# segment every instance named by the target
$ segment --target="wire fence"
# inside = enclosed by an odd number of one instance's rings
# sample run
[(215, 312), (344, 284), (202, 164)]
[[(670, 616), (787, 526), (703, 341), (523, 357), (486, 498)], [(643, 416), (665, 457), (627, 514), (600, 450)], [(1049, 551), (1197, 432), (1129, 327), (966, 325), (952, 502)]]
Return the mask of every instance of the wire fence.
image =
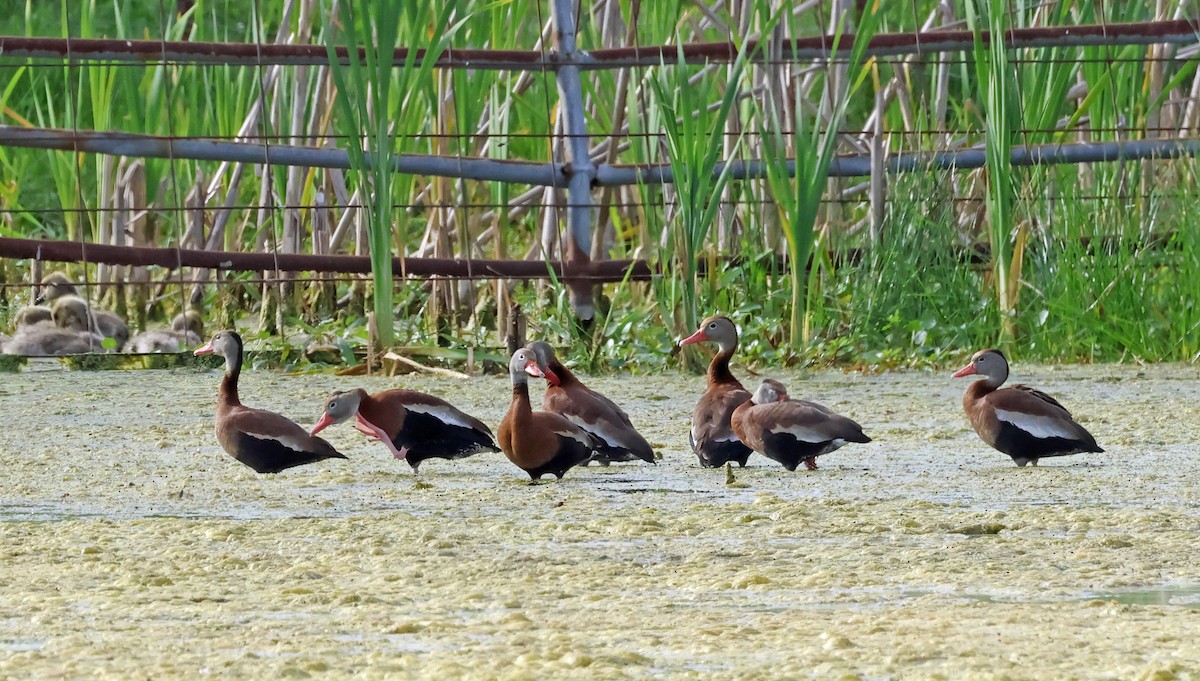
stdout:
[[(234, 43), (0, 35), (0, 81), (7, 74), (14, 91), (61, 83), (61, 95), (37, 93), (5, 101), (0, 141), (9, 175), (48, 164), (54, 192), (0, 188), (0, 258), (50, 263), (84, 263), (82, 280), (102, 286), (154, 276), (135, 268), (158, 267), (187, 300), (222, 272), (243, 272), (242, 283), (278, 285), (302, 272), (367, 273), (363, 185), (348, 178), (354, 166), (344, 146), (364, 142), (331, 126), (332, 65), (350, 63), (349, 51), (318, 43), (312, 17), (320, 8), (309, 0), (287, 1), (276, 42)], [(536, 49), (450, 49), (433, 63), (436, 123), (397, 135), (397, 149), (427, 149), (386, 159), (396, 173), (414, 178), (393, 208), (422, 221), (397, 236), (396, 271), (405, 277), (573, 279), (595, 283), (662, 276), (663, 266), (649, 258), (678, 207), (662, 128), (648, 129), (645, 84), (662, 68), (691, 68), (695, 78), (718, 79), (744, 49), (755, 71), (740, 99), (745, 106), (772, 95), (772, 77), (791, 88), (814, 87), (814, 107), (837, 77), (813, 84), (814, 73), (837, 74), (853, 41), (824, 35), (641, 46), (635, 17), (613, 21), (616, 1), (551, 0), (537, 4), (540, 29)], [(1064, 97), (1077, 103), (1093, 99), (1106, 113), (1015, 127), (1014, 166), (1124, 164), (1194, 157), (1200, 150), (1199, 21), (1162, 18), (1153, 21), (1017, 28), (1003, 36), (1013, 69), (1068, 68), (1078, 75)], [(952, 118), (946, 111), (951, 89), (965, 90), (972, 45), (995, 37), (967, 31), (957, 13), (918, 16), (913, 2), (915, 31), (874, 35), (866, 51), (874, 59), (876, 100), (840, 131), (842, 152), (830, 174), (858, 184), (832, 183), (824, 198), (823, 219), (852, 233), (883, 213), (897, 173), (944, 173), (949, 192), (941, 200), (969, 211), (983, 201), (982, 180), (970, 171), (985, 166), (983, 115), (968, 109)], [(717, 165), (741, 183), (724, 197), (714, 246), (728, 250), (746, 235), (737, 231), (771, 211), (760, 138), (779, 133), (748, 119), (711, 133), (737, 152)], [(1155, 189), (1083, 179), (1069, 201), (1138, 202), (1190, 198), (1188, 184)], [(105, 98), (120, 100), (119, 87), (137, 82), (145, 84), (161, 115), (155, 130), (139, 129), (140, 116), (104, 116)], [(1135, 125), (1112, 81), (1143, 74), (1145, 110)], [(243, 104), (201, 119), (224, 130), (203, 129), (179, 113), (221, 105), (210, 98), (236, 95)], [(464, 102), (463, 80), (483, 78), (493, 79), (471, 92), (493, 98), (483, 107)], [(164, 38), (184, 20), (160, 5), (159, 27)], [(853, 2), (822, 3), (824, 23), (841, 11), (853, 15)], [(524, 253), (510, 256), (503, 246), (520, 224)], [(605, 97), (621, 97), (622, 114), (602, 111)], [(397, 68), (422, 52), (399, 49), (393, 57)], [(497, 117), (525, 116), (500, 130)], [(514, 156), (514, 151), (536, 150), (541, 158)], [(598, 38), (597, 50), (575, 44)], [(355, 278), (322, 276), (321, 283)]]

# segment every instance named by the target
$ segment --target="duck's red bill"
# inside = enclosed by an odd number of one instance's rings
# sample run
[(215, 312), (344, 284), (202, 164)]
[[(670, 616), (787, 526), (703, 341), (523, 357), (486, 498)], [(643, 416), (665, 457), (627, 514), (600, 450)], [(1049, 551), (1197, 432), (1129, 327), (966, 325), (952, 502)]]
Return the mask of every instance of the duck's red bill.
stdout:
[(196, 356), (212, 354), (215, 352), (215, 349), (210, 341), (203, 346), (195, 350), (193, 354)]
[(692, 335), (680, 341), (679, 345), (681, 346), (704, 341), (707, 341), (708, 339), (703, 329), (699, 329)]
[(547, 375), (538, 365), (536, 360), (530, 360), (525, 367), (525, 372), (532, 376), (540, 378), (545, 378)]
[(953, 374), (952, 377), (962, 377), (975, 374), (977, 373), (973, 363), (969, 364)]
[(335, 422), (327, 413), (323, 413), (321, 417), (310, 432), (311, 436), (316, 434), (329, 426), (334, 424)]

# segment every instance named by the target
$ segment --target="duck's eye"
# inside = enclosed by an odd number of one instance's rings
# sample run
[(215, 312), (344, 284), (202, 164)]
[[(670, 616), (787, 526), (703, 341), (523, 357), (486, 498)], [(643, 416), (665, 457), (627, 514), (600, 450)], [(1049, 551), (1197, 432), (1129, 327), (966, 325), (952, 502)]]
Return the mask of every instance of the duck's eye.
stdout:
[(716, 322), (711, 322), (709, 325), (710, 330), (711, 329), (715, 329), (717, 327), (717, 323)]
[(331, 401), (328, 405), (327, 409), (330, 410), (336, 409), (338, 405), (337, 401)]

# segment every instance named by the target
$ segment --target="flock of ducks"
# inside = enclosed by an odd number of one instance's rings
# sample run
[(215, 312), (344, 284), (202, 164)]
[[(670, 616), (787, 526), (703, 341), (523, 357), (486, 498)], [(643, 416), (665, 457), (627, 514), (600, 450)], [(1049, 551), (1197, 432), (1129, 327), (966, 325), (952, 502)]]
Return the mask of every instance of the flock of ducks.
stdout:
[[(330, 426), (353, 419), (356, 428), (416, 470), (429, 458), (455, 459), (498, 449), (535, 481), (548, 473), (561, 478), (572, 466), (632, 461), (657, 462), (653, 448), (634, 426), (628, 414), (609, 398), (591, 389), (559, 361), (552, 345), (538, 340), (515, 352), (509, 361), (512, 401), (495, 437), (487, 425), (440, 398), (420, 392), (396, 389), (370, 394), (360, 389), (334, 393), (327, 399), (321, 417), (310, 432), (280, 414), (243, 406), (237, 392), (244, 348), (238, 333), (226, 330), (218, 333), (194, 354), (217, 354), (225, 358), (226, 369), (219, 393), (216, 418), (217, 440), (232, 457), (261, 473), (274, 473), (296, 466), (344, 456), (316, 434)], [(707, 386), (694, 411), (688, 440), (702, 467), (744, 466), (753, 452), (761, 454), (790, 470), (816, 468), (818, 458), (851, 443), (872, 442), (858, 423), (815, 402), (791, 398), (782, 382), (766, 378), (752, 394), (733, 376), (729, 365), (739, 343), (736, 325), (726, 317), (713, 315), (679, 345), (709, 342), (719, 347), (707, 371)], [(48, 355), (120, 350), (137, 353), (176, 352), (201, 344), (202, 318), (193, 310), (177, 316), (169, 328), (142, 332), (130, 338), (128, 325), (116, 314), (88, 303), (64, 274), (47, 274), (34, 304), (18, 311), (13, 336), (0, 335), (0, 348), (5, 354)], [(970, 422), (982, 441), (1010, 456), (1018, 466), (1035, 465), (1043, 458), (1104, 450), (1059, 402), (1042, 392), (1020, 384), (1001, 389), (1008, 376), (1008, 363), (1000, 350), (980, 350), (954, 377), (981, 375), (967, 390), (962, 401)], [(530, 377), (547, 381), (540, 411), (533, 411), (529, 388)]]
[(11, 355), (60, 355), (92, 352), (177, 353), (202, 343), (203, 323), (199, 314), (192, 309), (176, 316), (169, 328), (146, 331), (131, 337), (127, 323), (116, 313), (99, 308), (80, 296), (78, 290), (64, 274), (55, 271), (44, 278), (34, 304), (23, 308), (15, 314), (15, 330), (11, 337), (0, 334), (0, 352)]
[[(652, 448), (619, 405), (585, 385), (557, 359), (552, 345), (538, 340), (514, 352), (508, 364), (513, 396), (495, 437), (487, 425), (440, 398), (420, 392), (396, 389), (370, 394), (361, 389), (331, 393), (319, 419), (310, 432), (281, 414), (242, 406), (237, 391), (243, 356), (243, 341), (235, 331), (224, 330), (194, 353), (219, 355), (226, 361), (217, 401), (216, 435), (225, 452), (262, 474), (333, 458), (347, 458), (316, 434), (330, 426), (353, 419), (355, 428), (416, 470), (428, 458), (456, 459), (499, 449), (534, 481), (549, 473), (560, 478), (574, 466), (629, 461), (657, 462)], [(737, 328), (729, 318), (713, 315), (680, 345), (710, 341), (719, 347), (708, 369), (707, 386), (696, 405), (688, 438), (703, 467), (744, 466), (752, 453), (759, 453), (791, 470), (817, 467), (817, 459), (847, 444), (871, 442), (858, 423), (815, 402), (791, 398), (782, 382), (766, 378), (751, 395), (733, 375), (728, 365), (738, 346)], [(1042, 458), (1103, 451), (1062, 405), (1044, 393), (1022, 385), (1001, 388), (1008, 375), (1008, 363), (1000, 350), (981, 350), (954, 376), (983, 375), (967, 389), (962, 403), (972, 425), (983, 441), (1011, 457), (1018, 466), (1037, 465)], [(528, 379), (546, 380), (541, 411), (533, 411)]]

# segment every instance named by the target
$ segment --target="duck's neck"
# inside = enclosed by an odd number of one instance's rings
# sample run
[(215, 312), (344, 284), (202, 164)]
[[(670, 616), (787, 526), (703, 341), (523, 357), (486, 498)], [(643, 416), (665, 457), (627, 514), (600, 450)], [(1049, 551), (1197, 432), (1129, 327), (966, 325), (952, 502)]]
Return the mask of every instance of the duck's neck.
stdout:
[(729, 368), (729, 364), (732, 357), (737, 348), (736, 344), (728, 346), (722, 346), (717, 354), (710, 363), (707, 376), (709, 385), (728, 384), (736, 385), (739, 388), (743, 387), (740, 383), (732, 374)]
[(548, 363), (548, 368), (557, 376), (558, 380), (557, 385), (565, 388), (572, 384), (578, 383), (578, 380), (569, 369), (556, 359)]
[(964, 406), (968, 406), (976, 402), (994, 391), (999, 387), (999, 383), (994, 383), (990, 377), (973, 382), (967, 389), (964, 394), (963, 400)]
[(509, 409), (509, 415), (513, 420), (527, 418), (532, 415), (532, 409), (529, 394), (528, 381), (522, 376), (514, 376), (512, 386), (512, 398)]
[(220, 388), (218, 399), (218, 406), (225, 408), (241, 405), (238, 393), (238, 382), (242, 365), (242, 349), (239, 343), (236, 347), (233, 357), (226, 356), (226, 370)]
[(388, 436), (394, 440), (396, 436), (402, 429), (408, 412), (406, 408), (400, 405), (399, 409), (389, 409), (383, 403), (361, 390), (357, 410), (357, 414), (372, 424), (382, 429)]

